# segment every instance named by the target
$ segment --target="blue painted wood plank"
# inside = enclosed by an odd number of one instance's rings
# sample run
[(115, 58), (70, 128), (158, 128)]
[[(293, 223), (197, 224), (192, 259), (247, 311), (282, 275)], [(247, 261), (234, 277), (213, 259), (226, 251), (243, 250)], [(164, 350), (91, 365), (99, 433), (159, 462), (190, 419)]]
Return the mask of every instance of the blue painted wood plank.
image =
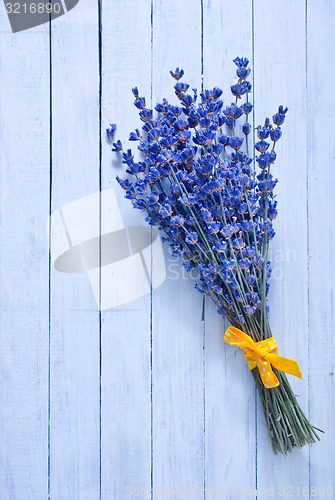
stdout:
[[(193, 280), (187, 278), (180, 259), (172, 257), (167, 243), (165, 249), (167, 272), (166, 283), (153, 292), (153, 434), (154, 486), (159, 492), (158, 487), (167, 488), (168, 492), (182, 487), (193, 488), (196, 496), (201, 497), (201, 490), (204, 486), (204, 355), (203, 346), (204, 324), (202, 320), (202, 297), (194, 288)], [(188, 0), (181, 2), (173, 0), (169, 2), (154, 0), (153, 7), (153, 105), (165, 98), (172, 103), (179, 104), (173, 88), (176, 82), (168, 72), (178, 67), (185, 69), (185, 74), (182, 80), (201, 91), (202, 54), (201, 49), (201, 3)]]
[[(306, 147), (306, 103), (305, 2), (301, 0), (284, 6), (281, 1), (273, 1), (269, 10), (267, 1), (255, 2), (254, 20), (255, 108), (255, 125), (262, 124), (267, 115), (271, 118), (281, 104), (289, 108), (286, 120), (282, 127), (283, 137), (276, 145), (277, 158), (272, 171), (278, 182), (275, 190), (278, 195), (278, 216), (274, 225), (276, 234), (273, 240), (270, 256), (273, 271), (269, 296), (270, 322), (274, 336), (278, 344), (279, 354), (298, 361), (303, 374), (303, 381), (289, 375), (289, 380), (301, 407), (308, 414), (308, 310), (307, 233)], [(266, 498), (266, 491), (279, 495), (280, 488), (301, 487), (309, 483), (309, 447), (297, 450), (286, 459), (282, 455), (274, 456), (268, 442), (268, 437), (260, 403), (258, 407), (258, 485), (261, 498)]]
[(0, 418), (0, 497), (4, 500), (19, 498), (33, 499), (46, 497), (48, 474), (48, 442), (47, 438), (48, 400), (48, 247), (45, 226), (49, 210), (49, 42), (47, 26), (34, 31), (11, 34), (8, 20), (2, 11), (0, 24), (1, 96), (0, 134), (1, 138), (0, 153), (1, 168), (0, 181), (1, 199), (0, 203), (1, 217), (0, 241), (1, 275), (0, 299), (1, 303), (0, 358), (0, 397), (1, 401)]
[[(251, 498), (256, 488), (256, 432), (255, 409), (255, 385), (241, 352), (222, 342), (228, 323), (219, 316), (213, 303), (209, 301), (206, 310), (206, 482), (208, 487), (219, 491), (229, 497), (233, 491), (249, 491)], [(237, 81), (235, 65), (232, 60), (238, 56), (248, 57), (252, 65), (252, 3), (243, 1), (222, 2), (218, 1), (204, 1), (204, 82), (205, 88), (219, 87), (223, 89), (223, 98), (225, 107), (235, 100), (231, 93), (230, 86)], [(236, 22), (238, 22), (238, 35), (236, 29)], [(241, 468), (241, 460), (245, 466)]]
[[(121, 259), (115, 264), (123, 267), (123, 279), (113, 285), (113, 296), (122, 303), (102, 311), (102, 391), (101, 395), (102, 407), (101, 421), (102, 443), (101, 453), (102, 461), (102, 499), (123, 498), (141, 489), (150, 490), (152, 474), (151, 461), (151, 392), (150, 339), (151, 305), (150, 288), (139, 253), (127, 242), (123, 250), (125, 259), (128, 251), (128, 261)], [(132, 87), (138, 86), (141, 95), (145, 95), (149, 105), (151, 84), (151, 1), (137, 2), (127, 0), (121, 3), (117, 2), (103, 3), (102, 17), (103, 29), (103, 76), (102, 99), (103, 113), (101, 126), (103, 151), (102, 174), (102, 189), (113, 188), (125, 229), (130, 234), (129, 226), (135, 226), (140, 230), (147, 230), (147, 225), (142, 215), (133, 209), (129, 201), (124, 198), (124, 192), (115, 180), (116, 175), (125, 177), (125, 166), (121, 164), (120, 157), (111, 152), (111, 145), (107, 140), (105, 131), (110, 123), (117, 123), (116, 139), (122, 139), (126, 149), (135, 143), (127, 143), (130, 131), (139, 126), (138, 110), (133, 106)], [(102, 224), (112, 224), (116, 213), (110, 213), (102, 202), (101, 212)], [(110, 292), (101, 279), (101, 292), (102, 302), (107, 301)], [(134, 287), (146, 289), (146, 293), (132, 301)], [(104, 266), (101, 270), (102, 277), (109, 271)]]
[(335, 445), (334, 412), (334, 354), (335, 350), (334, 339), (335, 328), (334, 275), (334, 257), (335, 183), (334, 168), (335, 146), (332, 127), (333, 121), (332, 111), (334, 104), (334, 96), (332, 86), (334, 75), (332, 48), (335, 42), (334, 28), (335, 6), (333, 2), (321, 1), (315, 2), (307, 1), (307, 117), (308, 204), (309, 270), (309, 391), (311, 421), (325, 431), (321, 442), (312, 447), (310, 454), (310, 487), (314, 487), (312, 494), (322, 495), (324, 490), (329, 497), (335, 489), (335, 462), (334, 449)]
[[(50, 431), (50, 498), (64, 499), (75, 498), (94, 500), (99, 498), (100, 478), (100, 396), (99, 391), (100, 375), (99, 331), (100, 327), (98, 307), (90, 285), (87, 273), (64, 273), (53, 268), (51, 284), (51, 377), (50, 410), (51, 414)], [(87, 272), (87, 263), (79, 245), (92, 237), (99, 237), (99, 194), (88, 202), (80, 203), (79, 198), (99, 192), (99, 82), (98, 7), (87, 0), (81, 0), (80, 4), (71, 12), (53, 22), (51, 34), (52, 48), (52, 212), (61, 211), (61, 220), (66, 228), (70, 245), (78, 248), (78, 254), (69, 265), (82, 264)], [(50, 224), (55, 242), (64, 228)]]

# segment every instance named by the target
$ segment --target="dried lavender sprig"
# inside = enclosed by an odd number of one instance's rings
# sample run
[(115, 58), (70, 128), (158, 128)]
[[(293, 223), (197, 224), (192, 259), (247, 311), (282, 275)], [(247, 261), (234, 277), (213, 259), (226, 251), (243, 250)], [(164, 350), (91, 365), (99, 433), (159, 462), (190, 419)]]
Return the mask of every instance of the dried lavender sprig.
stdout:
[[(311, 444), (320, 440), (318, 432), (323, 433), (323, 431), (311, 425), (301, 409), (292, 390), (285, 374), (274, 369), (275, 373), (281, 385), (270, 390), (266, 389), (263, 384), (260, 376), (258, 370), (252, 370), (253, 375), (261, 401), (268, 429), (269, 436), (274, 453), (281, 453), (285, 455), (296, 447), (300, 448), (307, 444)], [(270, 418), (277, 413), (280, 424), (276, 418)], [(283, 431), (285, 427), (289, 427), (290, 432)]]
[[(223, 109), (220, 89), (205, 90), (200, 94), (201, 102), (197, 104), (197, 92), (193, 88), (193, 96), (187, 93), (189, 85), (179, 81), (184, 72), (178, 68), (170, 74), (178, 81), (174, 88), (181, 106), (170, 105), (165, 99), (155, 107), (160, 114), (158, 121), (153, 118), (153, 111), (146, 108), (145, 98), (139, 96), (137, 88), (132, 89), (143, 125), (144, 139), (138, 129), (130, 134), (130, 140), (139, 141), (138, 149), (145, 155), (145, 161), (135, 163), (131, 150), (123, 153), (123, 161), (127, 166), (127, 173), (135, 176), (136, 181), (117, 179), (136, 208), (148, 211), (147, 221), (165, 232), (170, 240), (173, 254), (183, 256), (186, 269), (198, 275), (198, 289), (214, 301), (220, 314), (257, 341), (270, 337), (267, 300), (271, 270), (268, 255), (269, 242), (274, 236), (272, 222), (277, 214), (273, 191), (277, 181), (271, 174), (271, 166), (277, 157), (273, 147), (281, 136), (281, 126), (284, 122), (287, 109), (280, 106), (271, 123), (267, 117), (263, 126), (257, 126), (258, 141), (254, 147), (260, 154), (255, 159), (261, 169), (256, 179), (250, 165), (253, 159), (248, 156), (248, 135), (251, 129), (247, 118), (253, 107), (247, 100), (252, 85), (246, 80), (250, 72), (247, 58), (236, 58), (238, 83), (230, 87), (236, 101)], [(286, 452), (312, 441), (316, 434), (298, 406), (285, 376), (280, 374), (282, 382), (278, 389), (265, 390), (254, 369), (253, 374), (259, 391), (274, 451)], [(243, 138), (235, 135), (236, 121), (244, 115), (247, 119), (242, 128), (246, 141), (246, 154), (242, 152)], [(106, 134), (112, 139), (115, 132), (115, 126), (111, 125)], [(122, 142), (118, 141), (113, 144), (115, 152), (122, 150)], [(246, 103), (237, 105), (242, 96), (246, 96)], [(273, 142), (272, 150), (268, 153), (270, 138)], [(276, 411), (280, 419), (278, 423), (273, 416)], [(225, 125), (228, 135), (222, 132)]]

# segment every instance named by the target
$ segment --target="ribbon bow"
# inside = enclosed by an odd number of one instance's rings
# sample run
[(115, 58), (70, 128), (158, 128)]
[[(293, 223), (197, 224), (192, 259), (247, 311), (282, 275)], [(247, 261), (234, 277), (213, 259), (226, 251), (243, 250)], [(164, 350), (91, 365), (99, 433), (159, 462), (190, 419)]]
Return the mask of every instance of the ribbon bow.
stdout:
[(241, 348), (242, 348), (250, 370), (251, 370), (257, 366), (263, 383), (266, 388), (278, 387), (279, 383), (278, 379), (272, 369), (271, 365), (279, 370), (296, 376), (302, 378), (299, 366), (296, 361), (277, 355), (278, 351), (277, 345), (273, 337), (259, 342), (254, 342), (251, 337), (235, 327), (229, 327), (226, 332), (224, 337), (224, 341), (232, 345), (236, 345)]

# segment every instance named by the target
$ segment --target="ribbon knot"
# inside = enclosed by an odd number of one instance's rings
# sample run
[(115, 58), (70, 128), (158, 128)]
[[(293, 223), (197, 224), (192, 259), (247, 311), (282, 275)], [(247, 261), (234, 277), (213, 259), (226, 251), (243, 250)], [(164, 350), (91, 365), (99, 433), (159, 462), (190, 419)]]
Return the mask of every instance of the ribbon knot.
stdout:
[(266, 388), (278, 387), (279, 383), (278, 379), (272, 369), (272, 366), (279, 370), (296, 376), (302, 378), (299, 366), (297, 362), (293, 360), (277, 355), (278, 351), (277, 344), (273, 337), (274, 336), (259, 342), (254, 342), (253, 339), (242, 331), (234, 327), (229, 327), (226, 332), (224, 337), (224, 341), (232, 345), (236, 345), (242, 349), (250, 370), (254, 369), (257, 366), (263, 383)]
[[(259, 346), (260, 347), (256, 347), (254, 351), (252, 353), (252, 357), (256, 359), (257, 358), (265, 358), (269, 351), (269, 350), (266, 349)], [(258, 345), (256, 344), (255, 344), (256, 346)], [(272, 338), (273, 340), (273, 337)]]

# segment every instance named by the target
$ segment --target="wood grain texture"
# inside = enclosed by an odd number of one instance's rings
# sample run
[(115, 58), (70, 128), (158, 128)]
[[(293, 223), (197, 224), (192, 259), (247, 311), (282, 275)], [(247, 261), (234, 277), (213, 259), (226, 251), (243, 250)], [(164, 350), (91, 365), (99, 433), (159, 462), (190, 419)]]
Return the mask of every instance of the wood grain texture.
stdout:
[[(193, 288), (194, 282), (187, 278), (179, 259), (173, 258), (166, 242), (167, 279), (163, 286), (154, 291), (152, 303), (153, 317), (153, 468), (154, 488), (167, 488), (168, 493), (186, 486), (197, 488), (198, 496), (205, 483), (204, 470), (204, 359), (203, 346), (202, 297)], [(174, 0), (169, 2), (162, 0), (153, 0), (153, 105), (165, 98), (170, 102), (179, 103), (173, 88), (176, 82), (168, 72), (182, 66), (185, 72), (184, 80), (192, 87), (201, 88), (201, 21), (202, 15), (200, 2)], [(185, 36), (185, 23), (187, 23), (187, 36)]]
[[(101, 449), (102, 468), (101, 485), (102, 499), (107, 500), (111, 498), (126, 498), (126, 488), (150, 490), (151, 480), (151, 379), (150, 348), (151, 298), (148, 294), (136, 300), (106, 311), (102, 315), (102, 340)], [(114, 187), (115, 192), (125, 225), (147, 226), (144, 218), (131, 207), (129, 200), (125, 200), (123, 191), (115, 180), (116, 175), (124, 176), (124, 165), (120, 166), (120, 158), (111, 153), (111, 145), (106, 139), (105, 130), (109, 123), (117, 123), (118, 127), (116, 137), (127, 144), (130, 131), (139, 126), (138, 112), (133, 103), (132, 88), (137, 85), (141, 94), (146, 96), (149, 105), (151, 84), (151, 1), (138, 2), (127, 0), (121, 4), (118, 2), (104, 3), (102, 20), (103, 26), (103, 88), (102, 101), (103, 117), (101, 126), (103, 150), (102, 177), (102, 188)], [(102, 221), (109, 217), (102, 206)], [(135, 143), (128, 143), (128, 148)]]
[(37, 34), (20, 33), (14, 38), (7, 19), (1, 12), (0, 35), (1, 134), (0, 157), (1, 220), (0, 241), (1, 276), (0, 387), (0, 440), (0, 497), (4, 500), (19, 498), (45, 498), (47, 490), (48, 466), (47, 414), (48, 388), (48, 250), (45, 228), (49, 207), (49, 51), (48, 27), (39, 30)]
[(45, 227), (49, 206), (49, 43), (47, 26), (35, 34), (22, 33), (13, 38), (7, 18), (1, 14), (0, 32), (1, 138), (0, 152), (1, 216), (0, 245), (1, 272), (0, 393), (0, 425), (1, 429), (0, 464), (0, 499), (24, 498), (31, 499), (45, 497), (48, 477), (48, 442), (47, 438), (48, 398), (48, 248)]
[[(233, 491), (248, 491), (252, 494), (256, 489), (256, 432), (255, 409), (255, 390), (254, 383), (241, 352), (224, 343), (223, 337), (228, 324), (219, 316), (213, 303), (209, 301), (206, 310), (206, 407), (206, 482), (208, 489), (218, 489), (228, 495)], [(224, 106), (228, 105), (236, 99), (231, 95), (230, 86), (237, 81), (233, 59), (238, 56), (246, 56), (252, 62), (252, 2), (234, 1), (224, 3), (210, 0), (204, 2), (204, 51), (203, 59), (205, 88), (212, 88), (216, 86), (223, 89)], [(238, 19), (239, 36), (236, 36), (236, 19)], [(241, 456), (245, 457), (244, 468), (241, 467)]]
[[(335, 482), (334, 469), (334, 447), (335, 443), (334, 412), (334, 335), (335, 331), (334, 272), (334, 228), (335, 212), (334, 208), (335, 188), (334, 162), (335, 154), (335, 143), (331, 128), (333, 121), (332, 111), (334, 104), (332, 85), (334, 71), (330, 63), (332, 59), (328, 49), (334, 45), (335, 39), (332, 20), (335, 15), (335, 5), (331, 2), (322, 1), (314, 2), (308, 1), (307, 6), (307, 118), (308, 212), (308, 229), (309, 243), (308, 247), (309, 275), (309, 390), (311, 420), (325, 431), (322, 441), (310, 450), (310, 484), (319, 487), (334, 487)], [(322, 26), (322, 37), (320, 37), (320, 26)]]
[[(50, 498), (61, 499), (78, 498), (88, 500), (99, 499), (100, 435), (99, 414), (100, 410), (99, 379), (99, 314), (86, 274), (66, 274), (53, 270), (51, 284), (50, 412)], [(86, 195), (99, 191), (99, 98), (98, 7), (87, 0), (81, 0), (80, 8), (72, 11), (51, 24), (52, 88), (52, 212), (61, 209), (64, 205)], [(75, 243), (75, 232), (80, 224), (84, 233), (89, 230), (88, 226), (90, 218), (85, 212), (77, 215), (78, 224), (71, 224), (62, 210), (71, 243)], [(99, 213), (97, 208), (95, 235), (99, 235)]]
[[(254, 499), (322, 496), (322, 487), (334, 489), (334, 219), (333, 58), (335, 6), (327, 0), (286, 2), (279, 0), (183, 0), (132, 0), (96, 2), (81, 0), (75, 8), (50, 24), (12, 35), (8, 21), (1, 10), (0, 35), (1, 100), (0, 121), (1, 255), (1, 321), (0, 500), (49, 498), (55, 500), (118, 500), (146, 493), (151, 498), (176, 496), (175, 490), (190, 492), (195, 499), (248, 497)], [(235, 71), (233, 57), (248, 56), (254, 75), (255, 126), (274, 113), (280, 103), (289, 108), (275, 166), (279, 208), (271, 254), (273, 274), (269, 299), (271, 324), (281, 354), (298, 360), (303, 373), (303, 381), (289, 377), (301, 405), (313, 423), (326, 431), (320, 443), (293, 453), (287, 458), (273, 456), (254, 383), (240, 352), (222, 341), (226, 325), (209, 302), (202, 322), (202, 300), (179, 262), (164, 246), (167, 277), (163, 285), (138, 299), (100, 312), (86, 273), (62, 273), (52, 268), (49, 285), (48, 235), (45, 228), (49, 213), (60, 209), (70, 237), (80, 229), (98, 235), (117, 214), (110, 212), (104, 196), (94, 198), (92, 214), (82, 208), (67, 221), (65, 204), (113, 187), (124, 225), (146, 226), (144, 215), (133, 209), (114, 177), (125, 172), (119, 155), (112, 154), (104, 132), (111, 122), (119, 124), (116, 136), (128, 148), (128, 133), (141, 125), (131, 91), (136, 84), (150, 106), (164, 98), (176, 103), (170, 70), (181, 66), (191, 87), (223, 87), (225, 104), (230, 104), (229, 94)], [(147, 275), (153, 282), (160, 272), (152, 252)], [(101, 304), (107, 293), (102, 284), (103, 267), (97, 281)], [(51, 234), (58, 230), (51, 222)]]
[[(307, 201), (306, 178), (307, 172), (306, 153), (307, 139), (306, 104), (305, 1), (298, 1), (288, 5), (284, 9), (281, 1), (272, 2), (271, 10), (267, 8), (267, 2), (255, 2), (254, 23), (254, 31), (255, 125), (262, 124), (266, 116), (271, 117), (277, 110), (279, 104), (289, 107), (286, 120), (282, 127), (283, 136), (276, 146), (277, 160), (272, 170), (278, 181), (276, 188), (278, 195), (278, 216), (274, 225), (276, 235), (272, 243), (271, 259), (273, 272), (269, 297), (270, 319), (273, 334), (277, 341), (280, 354), (298, 360), (303, 374), (303, 381), (289, 375), (290, 382), (301, 406), (307, 414), (308, 407), (308, 296), (307, 251)], [(280, 487), (309, 485), (309, 451), (307, 447), (287, 457), (273, 456), (272, 451), (266, 444), (268, 437), (262, 410), (259, 403), (258, 408), (258, 442), (262, 449), (258, 455), (258, 488), (260, 492), (260, 498), (266, 498), (264, 492), (274, 487), (274, 491), (279, 491)]]

